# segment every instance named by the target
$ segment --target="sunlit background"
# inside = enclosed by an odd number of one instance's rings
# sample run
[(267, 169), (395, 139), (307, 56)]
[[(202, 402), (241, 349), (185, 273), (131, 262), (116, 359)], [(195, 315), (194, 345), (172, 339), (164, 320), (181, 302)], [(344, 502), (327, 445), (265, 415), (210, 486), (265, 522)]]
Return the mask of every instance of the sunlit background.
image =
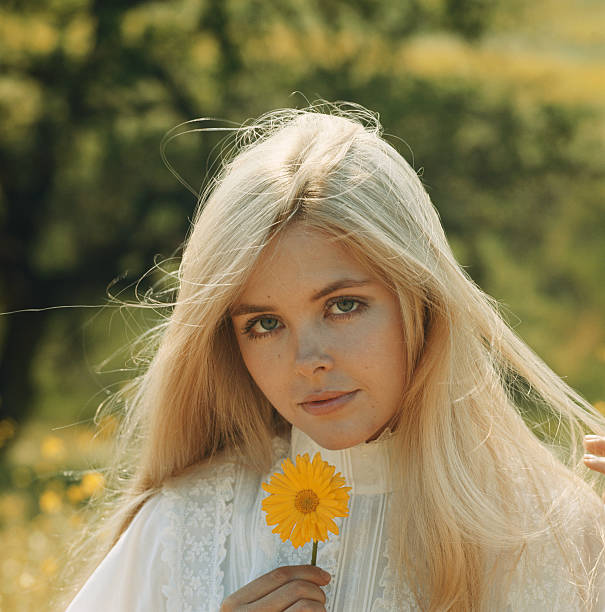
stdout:
[[(94, 423), (95, 408), (131, 377), (135, 367), (128, 348), (150, 321), (138, 312), (119, 308), (109, 295), (126, 302), (137, 300), (133, 284), (157, 263), (174, 268), (196, 201), (174, 178), (160, 159), (159, 145), (164, 132), (188, 118), (211, 116), (239, 122), (280, 106), (306, 106), (306, 99), (353, 100), (379, 113), (388, 137), (419, 173), (437, 207), (458, 258), (481, 287), (501, 301), (504, 314), (517, 331), (551, 367), (603, 411), (605, 402), (605, 4), (600, 0), (279, 0), (184, 0), (175, 2), (56, 0), (4, 1), (0, 10), (0, 312), (0, 357), (0, 611), (45, 610), (66, 555), (66, 543), (87, 515), (87, 503), (104, 490), (103, 462), (111, 451), (112, 416)], [(218, 139), (192, 133), (169, 143), (169, 160), (196, 189), (201, 185)], [(138, 287), (142, 294), (162, 276), (156, 269)]]

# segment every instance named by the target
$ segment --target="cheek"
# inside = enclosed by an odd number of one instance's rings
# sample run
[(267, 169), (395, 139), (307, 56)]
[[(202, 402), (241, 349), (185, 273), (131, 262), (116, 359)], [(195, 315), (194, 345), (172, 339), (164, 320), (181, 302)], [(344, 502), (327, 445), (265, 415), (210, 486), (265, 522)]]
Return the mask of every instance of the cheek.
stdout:
[(371, 315), (364, 320), (357, 326), (356, 335), (360, 344), (362, 343), (373, 351), (386, 351), (390, 353), (401, 351), (402, 341), (402, 324), (400, 314), (389, 304), (384, 304), (379, 307), (375, 308)]
[(395, 313), (384, 313), (385, 315), (361, 337), (358, 340), (358, 347), (357, 352), (362, 358), (366, 370), (372, 373), (376, 380), (387, 389), (399, 388), (403, 383), (405, 363), (404, 352), (404, 342), (401, 324)]
[[(244, 340), (240, 346), (240, 350), (245, 366), (257, 385), (265, 395), (271, 399), (283, 378), (283, 373), (279, 368), (283, 365), (280, 353), (265, 349), (261, 346), (255, 346), (253, 342)], [(243, 342), (249, 342), (250, 346), (246, 346)]]
[(262, 360), (258, 350), (255, 350), (254, 347), (244, 345), (243, 342), (248, 342), (244, 340), (240, 346), (240, 350), (244, 363), (250, 374), (255, 380), (262, 372), (261, 364)]

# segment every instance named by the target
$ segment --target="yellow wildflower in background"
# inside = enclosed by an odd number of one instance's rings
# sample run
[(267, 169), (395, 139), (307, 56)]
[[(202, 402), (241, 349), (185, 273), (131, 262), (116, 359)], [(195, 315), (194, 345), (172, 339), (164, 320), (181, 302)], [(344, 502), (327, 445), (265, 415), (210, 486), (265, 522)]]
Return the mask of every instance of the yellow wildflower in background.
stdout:
[(81, 486), (77, 485), (71, 485), (67, 488), (66, 495), (71, 504), (75, 505), (84, 499), (85, 499), (86, 495)]
[(41, 453), (43, 458), (47, 460), (54, 460), (58, 461), (63, 459), (66, 455), (66, 448), (63, 440), (57, 436), (49, 435), (44, 438), (41, 444)]
[(40, 496), (39, 501), (39, 505), (42, 512), (49, 514), (53, 514), (57, 513), (61, 510), (62, 506), (62, 499), (60, 495), (55, 491), (51, 489), (46, 489)]
[(83, 476), (81, 483), (81, 488), (83, 492), (86, 496), (91, 496), (99, 492), (104, 488), (105, 482), (105, 478), (101, 473), (97, 472), (89, 472)]
[(285, 474), (275, 473), (271, 476), (269, 484), (262, 483), (262, 488), (271, 494), (262, 501), (262, 508), (267, 514), (266, 521), (269, 526), (276, 525), (272, 532), (279, 534), (283, 542), (289, 539), (294, 547), (302, 546), (311, 540), (315, 542), (328, 540), (328, 531), (336, 534), (340, 533), (338, 527), (332, 519), (336, 517), (344, 517), (348, 515), (349, 487), (343, 486), (346, 480), (338, 473), (334, 475), (335, 467), (322, 460), (320, 453), (316, 453), (311, 463), (307, 452), (303, 456), (297, 455), (295, 466), (288, 457), (280, 464)]
[(43, 574), (47, 576), (52, 576), (58, 571), (59, 567), (58, 561), (56, 557), (52, 556), (46, 558), (41, 562), (40, 567)]

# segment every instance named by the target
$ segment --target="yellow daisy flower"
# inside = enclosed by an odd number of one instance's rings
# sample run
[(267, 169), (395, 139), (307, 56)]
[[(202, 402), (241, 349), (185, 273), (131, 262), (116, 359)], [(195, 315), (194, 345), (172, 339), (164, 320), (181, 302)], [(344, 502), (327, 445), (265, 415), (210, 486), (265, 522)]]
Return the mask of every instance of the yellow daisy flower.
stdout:
[(344, 517), (348, 515), (349, 487), (343, 486), (346, 482), (340, 473), (334, 474), (335, 467), (322, 460), (320, 453), (316, 453), (311, 463), (307, 452), (302, 456), (297, 454), (295, 466), (288, 457), (280, 464), (284, 473), (274, 473), (268, 484), (262, 482), (262, 488), (271, 494), (262, 501), (262, 509), (267, 513), (266, 520), (269, 526), (276, 525), (272, 532), (279, 534), (283, 542), (289, 539), (294, 547), (302, 546), (311, 540), (324, 541), (328, 539), (328, 531), (338, 535), (339, 528), (332, 519), (336, 517)]

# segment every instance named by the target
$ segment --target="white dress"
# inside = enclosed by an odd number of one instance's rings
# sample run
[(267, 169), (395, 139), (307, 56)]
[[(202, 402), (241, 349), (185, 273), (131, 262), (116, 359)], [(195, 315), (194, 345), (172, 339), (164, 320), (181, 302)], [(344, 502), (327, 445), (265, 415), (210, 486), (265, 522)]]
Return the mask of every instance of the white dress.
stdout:
[[(70, 605), (67, 612), (139, 612), (147, 611), (186, 612), (217, 612), (224, 597), (278, 566), (311, 563), (312, 543), (296, 549), (288, 541), (284, 543), (266, 524), (260, 501), (268, 494), (259, 485), (270, 477), (261, 478), (236, 463), (224, 461), (218, 465), (205, 466), (173, 480), (146, 503)], [(392, 542), (388, 536), (389, 504), (393, 488), (388, 476), (387, 461), (392, 438), (386, 432), (375, 441), (339, 451), (323, 449), (304, 433), (293, 426), (290, 447), (281, 439), (274, 440), (275, 463), (272, 472), (279, 470), (282, 459), (289, 454), (293, 460), (297, 454), (321, 452), (322, 459), (335, 466), (352, 488), (348, 517), (336, 519), (340, 532), (318, 546), (317, 565), (331, 573), (332, 579), (323, 589), (326, 595), (326, 610), (333, 612), (419, 611), (408, 586), (399, 584), (389, 560), (393, 557)], [(574, 593), (556, 544), (537, 544), (520, 563), (515, 573), (506, 606), (495, 608), (493, 612), (568, 612), (585, 610)]]

